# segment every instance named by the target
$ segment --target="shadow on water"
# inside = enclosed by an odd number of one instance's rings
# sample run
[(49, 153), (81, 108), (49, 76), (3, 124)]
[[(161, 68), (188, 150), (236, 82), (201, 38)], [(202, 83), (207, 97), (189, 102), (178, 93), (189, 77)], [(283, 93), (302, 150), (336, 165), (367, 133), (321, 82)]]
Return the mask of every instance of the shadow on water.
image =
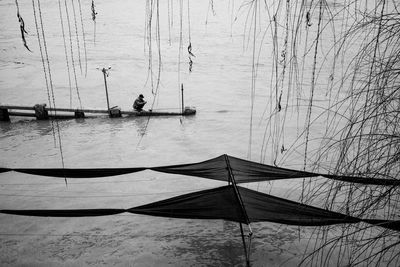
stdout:
[(239, 227), (237, 223), (222, 221), (223, 227), (215, 227), (214, 222), (212, 226), (200, 223), (194, 220), (185, 222), (184, 230), (179, 229), (157, 236), (156, 239), (161, 244), (168, 244), (163, 251), (166, 257), (186, 259), (190, 262), (202, 263), (206, 266), (245, 266), (245, 260), (242, 241), (240, 235)]
[(2, 133), (3, 134), (7, 136), (18, 135), (18, 134), (29, 133), (37, 133), (40, 135), (47, 135), (53, 131), (52, 128), (53, 128), (52, 124), (50, 120), (45, 120), (41, 121), (35, 120), (29, 119), (31, 120), (24, 119), (26, 120), (20, 120), (13, 122), (0, 122), (0, 129)]
[(13, 118), (11, 122), (0, 122), (0, 130), (3, 136), (10, 136), (29, 132), (31, 133), (36, 132), (40, 135), (47, 135), (53, 133), (53, 127), (56, 128), (57, 126), (56, 122), (58, 122), (58, 126), (61, 130), (76, 127), (80, 128), (83, 127), (95, 127), (100, 129), (98, 130), (107, 130), (111, 133), (115, 133), (128, 128), (136, 129), (139, 136), (144, 136), (146, 134), (149, 123), (155, 123), (179, 118), (182, 125), (186, 123), (194, 121), (194, 116), (182, 117), (184, 116), (173, 116), (145, 117), (125, 116), (118, 118), (110, 118), (105, 116), (93, 117), (70, 119), (44, 120)]

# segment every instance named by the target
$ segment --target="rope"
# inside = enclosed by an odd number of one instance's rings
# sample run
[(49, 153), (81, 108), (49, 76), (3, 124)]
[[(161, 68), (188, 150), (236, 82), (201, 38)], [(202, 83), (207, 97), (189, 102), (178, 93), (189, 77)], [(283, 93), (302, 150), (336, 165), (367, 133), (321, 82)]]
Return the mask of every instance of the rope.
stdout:
[[(51, 93), (52, 101), (54, 108), (56, 108), (55, 98), (54, 93), (54, 88), (51, 74), (50, 63), (48, 55), (47, 43), (46, 42), (44, 29), (42, 13), (41, 8), (40, 1), (38, 0), (38, 7), (40, 22), (41, 32), (42, 30), (43, 45), (45, 53), (46, 58), (47, 68), (49, 76), (49, 81)], [(59, 124), (57, 119), (55, 119), (56, 126), (57, 130), (57, 134), (59, 143), (59, 148), (62, 166), (63, 170), (65, 168), (61, 136)], [(34, 2), (34, 0), (32, 0), (36, 26), (37, 24), (37, 19), (36, 10)], [(42, 54), (42, 62), (44, 66), (44, 59)], [(47, 87), (48, 93), (48, 97), (50, 97), (49, 91)], [(64, 176), (65, 182), (67, 185), (67, 180)], [(38, 33), (38, 40), (40, 40), (40, 37)], [(39, 30), (37, 26), (37, 30), (39, 33)], [(54, 112), (56, 116), (56, 109)], [(41, 55), (42, 53), (42, 49), (40, 49), (41, 51)], [(46, 69), (45, 72), (46, 74)], [(46, 83), (47, 85), (47, 80)], [(53, 131), (54, 133), (54, 128)]]
[(189, 43), (191, 43), (191, 31), (190, 16), (190, 0), (188, 0), (187, 9), (188, 15), (187, 13), (188, 17), (188, 29)]
[(158, 50), (158, 65), (157, 82), (155, 90), (155, 96), (156, 94), (157, 96), (160, 83), (161, 71), (162, 58), (161, 57), (161, 43), (160, 38), (161, 40), (160, 32), (159, 7), (159, 0), (156, 0), (156, 9), (157, 13), (156, 22), (156, 38)]
[[(50, 95), (49, 82), (46, 69), (45, 62), (43, 54), (43, 50), (40, 37), (39, 28), (34, 0), (32, 0), (33, 10), (35, 23), (38, 41), (39, 49), (41, 57), (42, 64), (44, 75), (46, 85), (46, 89), (48, 98), (48, 102), (50, 107), (52, 106), (51, 98)], [(53, 140), (54, 138), (54, 144), (56, 144), (55, 132), (54, 127), (54, 123), (52, 119), (51, 121)]]
[[(159, 13), (160, 8), (159, 7), (159, 0), (156, 0), (156, 39), (158, 54), (158, 65), (157, 82), (155, 88), (153, 85), (152, 57), (152, 41), (151, 26), (153, 18), (153, 0), (150, 0), (150, 5), (148, 1), (146, 4), (146, 20), (147, 24), (145, 28), (148, 32), (147, 36), (149, 51), (148, 53), (149, 57), (149, 63), (148, 72), (145, 84), (147, 84), (150, 74), (151, 80), (152, 93), (154, 97), (152, 102), (151, 109), (152, 111), (156, 102), (158, 94), (160, 84), (161, 70), (162, 65), (161, 50), (161, 41)], [(146, 122), (143, 133), (140, 138), (137, 144), (136, 149), (138, 148), (142, 140), (150, 122), (151, 116), (149, 116)], [(146, 32), (145, 35), (146, 37)]]
[(81, 0), (78, 0), (79, 6), (80, 17), (82, 30), (83, 43), (84, 47), (85, 64), (85, 78), (87, 75), (87, 53), (86, 42), (84, 26), (83, 21), (82, 8), (81, 4)]
[(319, 17), (317, 33), (315, 44), (313, 67), (311, 86), (311, 92), (310, 99), (307, 112), (306, 123), (305, 149), (303, 170), (304, 169), (305, 171), (307, 160), (308, 146), (310, 129), (310, 125), (312, 109), (313, 101), (315, 86), (315, 74), (317, 61), (318, 47), (321, 31), (321, 26), (323, 9), (323, 5), (322, 0), (319, 4), (320, 6), (319, 13)]
[(94, 44), (95, 46), (96, 34), (96, 18), (97, 12), (95, 11), (95, 7), (94, 0), (92, 0), (91, 7), (92, 15), (92, 19), (94, 23)]
[(66, 41), (65, 36), (64, 24), (62, 15), (61, 0), (58, 0), (60, 16), (61, 27), (62, 29), (63, 42), (64, 46), (64, 50), (66, 61), (68, 75), (68, 79), (70, 91), (70, 108), (72, 108), (72, 86), (70, 69), (68, 56), (67, 51)]
[[(286, 3), (286, 7), (285, 34), (283, 47), (283, 51), (281, 53), (282, 58), (281, 63), (283, 65), (281, 75), (281, 88), (280, 93), (276, 107), (278, 114), (282, 111), (282, 96), (284, 88), (284, 82), (286, 73), (288, 57), (288, 48), (289, 28), (290, 6), (288, 0)], [(278, 127), (280, 123), (280, 130), (277, 126), (277, 133), (275, 145), (274, 151), (275, 149), (274, 163), (278, 160), (279, 153), (283, 153), (285, 150), (284, 145), (284, 141), (285, 123), (288, 109), (284, 108), (283, 120), (279, 114), (277, 117), (279, 121)], [(290, 70), (289, 76), (287, 88), (286, 108), (289, 102), (290, 96), (291, 77), (292, 72)], [(280, 144), (282, 140), (282, 144)]]
[(252, 145), (252, 140), (253, 116), (254, 108), (255, 92), (255, 88), (256, 72), (255, 65), (256, 35), (257, 14), (257, 3), (253, 1), (254, 7), (254, 24), (253, 41), (252, 62), (252, 70), (251, 91), (251, 100), (250, 121), (249, 137), (248, 150), (248, 154), (247, 158), (250, 160), (251, 159)]
[(182, 42), (183, 36), (182, 30), (183, 24), (182, 26), (183, 10), (183, 1), (181, 0), (179, 0), (180, 10), (180, 27), (179, 44), (178, 63), (178, 94), (179, 96), (178, 101), (180, 109), (181, 111), (183, 108), (181, 104), (181, 63)]
[(74, 2), (74, 0), (71, 0), (71, 3), (73, 11), (74, 22), (76, 38), (77, 45), (78, 51), (78, 57), (79, 65), (81, 73), (82, 75), (82, 68), (81, 59), (80, 46), (78, 30), (76, 14)]
[(20, 24), (21, 37), (25, 48), (29, 51), (32, 52), (29, 48), (26, 42), (25, 35), (26, 33), (27, 35), (27, 31), (25, 30), (25, 26), (24, 21), (20, 14), (19, 9), (19, 5), (17, 0), (15, 0), (16, 5), (17, 9), (17, 17)]
[(170, 8), (171, 10), (170, 4), (170, 0), (168, 0), (168, 40), (170, 47), (171, 45), (171, 16), (170, 12), (171, 14)]
[(147, 36), (148, 56), (148, 71), (146, 81), (145, 85), (146, 84), (147, 84), (149, 77), (151, 82), (152, 94), (154, 95), (153, 79), (152, 60), (152, 38), (151, 40), (152, 34), (152, 29), (151, 25), (152, 25), (153, 5), (153, 0), (148, 0), (146, 7), (147, 7), (147, 12), (146, 10), (147, 18)]
[(216, 13), (214, 9), (214, 5), (213, 0), (209, 0), (208, 8), (206, 18), (205, 24), (207, 25), (208, 23), (208, 17), (210, 10), (211, 9), (213, 16), (216, 16)]
[(196, 57), (195, 56), (192, 52), (191, 35), (190, 17), (190, 0), (188, 0), (188, 11), (187, 9), (188, 15), (188, 29), (189, 43), (188, 47), (189, 61), (189, 73), (193, 72), (192, 71), (192, 68), (193, 64), (192, 57)]
[(69, 15), (68, 8), (66, 0), (64, 0), (64, 3), (66, 12), (67, 22), (68, 22), (69, 36), (70, 43), (71, 57), (72, 64), (76, 90), (79, 103), (80, 107), (81, 110), (82, 108), (81, 100), (78, 87), (78, 85), (76, 71), (74, 57), (72, 40), (71, 25)]

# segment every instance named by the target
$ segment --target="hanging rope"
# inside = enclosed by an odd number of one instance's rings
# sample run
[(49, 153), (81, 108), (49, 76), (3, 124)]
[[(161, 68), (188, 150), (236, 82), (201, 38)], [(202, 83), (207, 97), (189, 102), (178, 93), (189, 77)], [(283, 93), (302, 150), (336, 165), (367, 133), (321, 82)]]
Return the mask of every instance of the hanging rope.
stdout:
[(82, 109), (82, 105), (80, 96), (79, 91), (77, 78), (75, 65), (73, 48), (72, 39), (71, 25), (68, 8), (66, 0), (64, 0), (64, 4), (66, 13), (68, 28), (69, 32), (70, 48), (72, 65), (73, 73), (74, 74), (75, 86), (79, 103), (80, 108)]
[(188, 51), (189, 57), (188, 55), (189, 61), (189, 72), (192, 72), (192, 68), (193, 64), (192, 57), (196, 57), (195, 56), (192, 52), (191, 35), (190, 18), (190, 0), (188, 0), (188, 11), (187, 9), (188, 15), (188, 32), (189, 40)]
[(24, 21), (20, 14), (19, 9), (18, 1), (16, 0), (15, 1), (17, 9), (17, 17), (20, 24), (21, 37), (23, 42), (24, 47), (29, 51), (32, 52), (29, 48), (26, 42), (25, 35), (29, 33), (25, 30), (25, 26)]
[(171, 21), (171, 11), (172, 3), (170, 8), (170, 0), (168, 0), (168, 40), (170, 47), (171, 45), (171, 24), (172, 26)]
[(315, 44), (313, 67), (311, 86), (310, 99), (307, 112), (306, 118), (306, 122), (305, 147), (304, 162), (303, 169), (305, 170), (307, 162), (308, 145), (309, 139), (310, 128), (311, 120), (311, 115), (312, 111), (313, 101), (315, 86), (315, 81), (317, 60), (318, 48), (321, 31), (321, 26), (323, 11), (323, 5), (322, 1), (320, 1), (319, 6), (319, 17), (317, 33)]
[(69, 61), (67, 52), (67, 48), (65, 35), (64, 24), (63, 20), (61, 4), (61, 0), (58, 0), (59, 9), (60, 15), (60, 20), (62, 32), (64, 48), (64, 50), (66, 61), (68, 75), (68, 79), (70, 92), (70, 108), (72, 108), (72, 86), (70, 68)]
[[(153, 110), (157, 99), (160, 83), (162, 58), (161, 57), (161, 43), (159, 11), (160, 11), (159, 0), (155, 0), (155, 6), (153, 0), (148, 0), (146, 3), (146, 25), (145, 39), (147, 36), (148, 52), (149, 60), (148, 72), (145, 84), (146, 85), (150, 76), (153, 99), (150, 110)], [(158, 56), (158, 69), (156, 86), (154, 87), (153, 79), (152, 62), (152, 26), (153, 14), (154, 6), (156, 9), (156, 40)], [(138, 148), (142, 140), (150, 122), (151, 116), (148, 116), (144, 129), (143, 133), (140, 138), (137, 144), (136, 149)]]
[(145, 39), (147, 39), (148, 55), (148, 69), (147, 76), (145, 84), (145, 86), (150, 78), (152, 93), (154, 95), (153, 73), (152, 66), (152, 26), (153, 6), (153, 0), (148, 0), (146, 3), (146, 24), (147, 36), (145, 33)]
[(209, 0), (209, 3), (207, 13), (205, 24), (207, 25), (208, 23), (208, 16), (210, 9), (211, 9), (213, 16), (216, 16), (216, 13), (214, 9), (214, 4), (213, 0)]
[[(157, 95), (160, 84), (161, 70), (162, 66), (161, 47), (160, 21), (160, 15), (159, 0), (148, 0), (146, 3), (146, 20), (145, 30), (146, 28), (145, 37), (145, 42), (147, 39), (148, 55), (148, 71), (145, 86), (150, 78), (152, 92), (153, 96)], [(153, 71), (153, 44), (152, 40), (153, 38), (152, 27), (154, 15), (153, 17), (154, 8), (156, 13), (155, 20), (155, 36), (157, 48), (157, 56), (158, 60), (157, 65), (157, 69), (156, 82), (154, 82)]]
[(255, 92), (256, 72), (255, 63), (256, 43), (256, 35), (257, 15), (257, 2), (253, 2), (254, 6), (254, 26), (253, 31), (254, 29), (253, 36), (253, 41), (252, 62), (252, 69), (251, 90), (251, 101), (250, 120), (249, 135), (248, 152), (248, 156), (247, 156), (249, 160), (251, 159), (252, 149), (253, 121), (254, 102), (255, 100)]
[(82, 11), (81, 0), (78, 0), (80, 16), (82, 35), (84, 48), (85, 66), (85, 78), (87, 75), (87, 53), (86, 42), (85, 31), (84, 27)]
[[(52, 99), (53, 107), (56, 108), (56, 104), (55, 100), (54, 89), (52, 78), (48, 53), (47, 44), (45, 36), (43, 21), (42, 13), (41, 9), (40, 0), (38, 0), (38, 8), (39, 12), (40, 24), (42, 32), (43, 44), (46, 58), (48, 74), (49, 74), (49, 81)], [(64, 160), (62, 148), (61, 136), (58, 121), (57, 119), (55, 120), (56, 124), (57, 133), (59, 141), (59, 146), (62, 164), (63, 169), (64, 167)], [(55, 109), (54, 112), (56, 116), (57, 111)], [(67, 184), (67, 181), (65, 177), (65, 181)]]
[(82, 75), (82, 68), (80, 46), (78, 30), (76, 14), (74, 2), (74, 0), (71, 0), (72, 9), (73, 11), (74, 25), (75, 29), (76, 39), (78, 54), (78, 60), (81, 73)]
[(182, 48), (183, 32), (182, 27), (183, 27), (182, 23), (183, 15), (183, 1), (181, 0), (179, 0), (180, 10), (180, 27), (179, 44), (178, 63), (178, 87), (179, 97), (178, 101), (180, 104), (180, 110), (184, 109), (183, 108), (181, 104), (181, 76), (180, 72), (181, 66), (181, 56)]
[(156, 15), (157, 13), (156, 20), (156, 35), (158, 58), (158, 66), (157, 81), (154, 95), (157, 95), (160, 83), (161, 73), (161, 66), (162, 62), (161, 53), (161, 43), (160, 38), (161, 40), (160, 31), (160, 21), (159, 16), (160, 18), (159, 9), (159, 0), (156, 0)]
[[(43, 50), (42, 48), (42, 44), (40, 40), (40, 36), (35, 4), (34, 0), (32, 0), (34, 15), (37, 32), (42, 61), (43, 66), (45, 75), (47, 91), (50, 107), (52, 103), (54, 108), (56, 108), (54, 92), (54, 88), (51, 74), (50, 63), (48, 53), (47, 45), (45, 35), (43, 20), (40, 2), (41, 1), (37, 0), (41, 31), (43, 44)], [(59, 145), (59, 148), (62, 166), (63, 170), (65, 168), (61, 136), (59, 124), (57, 119), (55, 119), (56, 126)], [(54, 127), (54, 123), (51, 119), (52, 124), (53, 136), (55, 139)], [(57, 112), (58, 111), (54, 110), (55, 118), (57, 117)], [(64, 176), (65, 183), (67, 186), (67, 180)], [(46, 72), (45, 62), (46, 60), (47, 66), (47, 70)], [(44, 50), (45, 59), (44, 60), (43, 51)], [(50, 94), (52, 99), (50, 101)], [(50, 90), (48, 89), (50, 84)], [(48, 73), (48, 79), (47, 76), (47, 71)]]
[(92, 14), (91, 12), (93, 22), (94, 24), (94, 45), (96, 41), (95, 42), (96, 38), (96, 15), (98, 14), (95, 9), (95, 5), (94, 0), (92, 0), (91, 7)]
[[(32, 0), (33, 10), (35, 23), (38, 41), (39, 49), (41, 57), (42, 66), (43, 68), (45, 81), (46, 85), (46, 89), (47, 93), (49, 106), (52, 107), (52, 103), (50, 93), (49, 85), (49, 81), (45, 63), (45, 61), (43, 53), (42, 42), (40, 37), (38, 20), (37, 19), (36, 9), (35, 5), (34, 0)], [(54, 140), (56, 143), (55, 136), (53, 121), (51, 121), (53, 134)]]

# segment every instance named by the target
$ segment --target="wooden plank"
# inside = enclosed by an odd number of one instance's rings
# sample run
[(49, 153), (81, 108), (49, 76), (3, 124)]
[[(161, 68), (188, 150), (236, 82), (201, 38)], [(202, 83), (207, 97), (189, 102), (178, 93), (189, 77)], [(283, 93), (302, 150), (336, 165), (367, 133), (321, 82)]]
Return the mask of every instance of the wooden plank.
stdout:
[(34, 107), (32, 106), (16, 106), (6, 105), (2, 105), (1, 104), (0, 109), (9, 109), (24, 110), (34, 110)]
[[(194, 109), (188, 109), (184, 113), (180, 112), (162, 111), (146, 111), (144, 110), (140, 112), (132, 110), (130, 111), (121, 111), (121, 114), (131, 116), (181, 116), (194, 115), (197, 111)], [(103, 114), (107, 115), (110, 114), (108, 110), (84, 109), (57, 108), (47, 108), (46, 106), (45, 111), (53, 112), (48, 115), (55, 118), (54, 112), (70, 112), (74, 113), (74, 115), (66, 115), (56, 114), (57, 118), (75, 118), (75, 113), (76, 112), (82, 112), (86, 114), (91, 113), (99, 114)], [(0, 109), (15, 110), (34, 110), (34, 106), (22, 106), (4, 105), (0, 105)], [(9, 115), (14, 116), (22, 116), (35, 117), (35, 113), (20, 112), (14, 111), (9, 111)]]
[(103, 110), (85, 109), (78, 109), (60, 108), (47, 108), (46, 106), (46, 110), (50, 111), (67, 112), (71, 112), (76, 113), (74, 112), (78, 111), (86, 113), (98, 113), (109, 114), (108, 110)]
[(153, 111), (140, 111), (142, 112), (134, 111), (121, 111), (121, 114), (123, 114), (131, 116), (179, 116), (183, 114), (180, 112), (171, 112)]
[[(20, 112), (15, 111), (17, 112), (10, 111), (9, 114), (11, 116), (29, 117), (33, 117), (36, 118), (36, 115), (34, 113)], [(48, 116), (49, 118), (66, 119), (71, 119), (76, 118), (75, 115), (61, 114), (53, 115), (55, 114), (49, 114)]]
[(17, 112), (9, 111), (9, 115), (12, 116), (30, 117), (36, 117), (35, 113), (19, 112)]
[[(70, 112), (76, 113), (74, 112), (76, 111), (81, 111), (85, 113), (101, 113), (108, 114), (108, 110), (104, 110), (86, 109), (79, 109), (61, 108), (52, 108), (46, 107), (45, 109), (48, 111)], [(22, 106), (6, 105), (2, 105), (1, 104), (0, 109), (4, 109), (23, 110), (34, 110), (34, 107), (32, 106)]]

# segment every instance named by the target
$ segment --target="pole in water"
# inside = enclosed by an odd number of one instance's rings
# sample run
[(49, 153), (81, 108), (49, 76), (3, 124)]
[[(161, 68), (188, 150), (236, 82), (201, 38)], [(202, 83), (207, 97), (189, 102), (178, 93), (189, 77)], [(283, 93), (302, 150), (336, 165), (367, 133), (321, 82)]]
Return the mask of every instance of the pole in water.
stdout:
[(108, 75), (107, 71), (112, 68), (110, 67), (107, 69), (103, 68), (102, 70), (104, 78), (105, 88), (106, 95), (107, 105), (107, 109), (110, 113), (109, 99), (107, 85), (106, 75), (107, 77)]
[(184, 114), (185, 107), (184, 106), (184, 96), (183, 92), (184, 88), (183, 90), (183, 84), (181, 84), (181, 90), (182, 104), (182, 114)]

